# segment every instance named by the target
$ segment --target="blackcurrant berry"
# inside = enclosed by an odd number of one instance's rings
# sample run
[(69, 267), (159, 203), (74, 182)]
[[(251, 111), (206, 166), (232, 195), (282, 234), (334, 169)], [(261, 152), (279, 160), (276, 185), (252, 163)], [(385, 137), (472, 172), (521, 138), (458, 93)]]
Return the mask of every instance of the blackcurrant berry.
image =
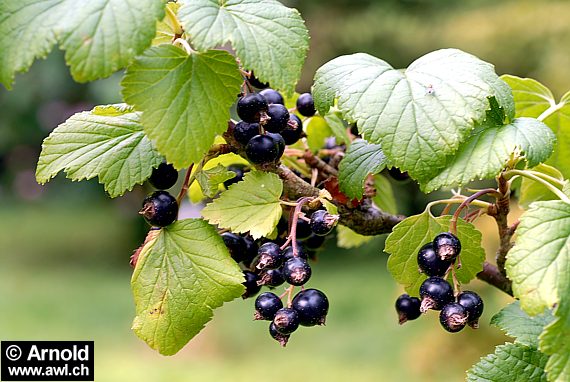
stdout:
[(255, 301), (255, 309), (256, 311), (254, 315), (254, 320), (265, 320), (272, 321), (274, 318), (277, 311), (283, 308), (283, 304), (279, 297), (273, 293), (269, 292), (264, 292), (257, 297)]
[(237, 114), (243, 121), (251, 123), (258, 122), (260, 121), (262, 111), (267, 113), (268, 107), (267, 103), (264, 97), (257, 93), (252, 93), (244, 96), (239, 99), (237, 105)]
[[(284, 260), (285, 261), (295, 257), (294, 255), (293, 248), (292, 246), (288, 246), (282, 251)], [(309, 259), (308, 258), (308, 254), (300, 243), (297, 243), (297, 256), (295, 256), (305, 260)]]
[(453, 261), (460, 254), (461, 248), (461, 244), (459, 240), (456, 236), (449, 232), (443, 232), (435, 237), (433, 241), (434, 248), (438, 256), (443, 260)]
[(224, 181), (224, 186), (229, 189), (229, 186), (242, 180), (244, 176), (245, 172), (246, 166), (242, 164), (232, 164), (227, 167), (227, 170), (233, 172), (237, 175), (235, 177)]
[(447, 281), (440, 277), (430, 277), (423, 282), (420, 287), (421, 305), (419, 310), (423, 313), (430, 309), (437, 310), (441, 310), (445, 304), (453, 302), (454, 298), (453, 290), (451, 286)]
[(311, 268), (307, 261), (298, 257), (294, 257), (286, 261), (283, 265), (282, 273), (284, 278), (286, 282), (292, 285), (299, 286), (304, 285), (310, 278), (312, 273)]
[(294, 298), (292, 302), (292, 308), (296, 310), (298, 314), (300, 324), (304, 326), (324, 325), (329, 307), (329, 302), (325, 294), (319, 290), (315, 289), (305, 289), (307, 290), (300, 291)]
[(444, 306), (441, 311), (439, 316), (440, 322), (444, 329), (452, 333), (458, 332), (462, 330), (467, 324), (468, 316), (466, 309), (461, 305), (457, 303), (449, 303)]
[(399, 168), (393, 167), (389, 169), (388, 168), (388, 173), (394, 180), (399, 181), (404, 181), (409, 179), (410, 178), (407, 172), (403, 172), (398, 169)]
[(419, 298), (415, 297), (411, 297), (407, 294), (401, 294), (397, 299), (395, 304), (396, 310), (398, 314), (399, 324), (401, 325), (408, 321), (415, 320), (421, 315), (420, 308), (421, 303)]
[(290, 114), (290, 119), (286, 128), (280, 133), (284, 140), (287, 145), (291, 145), (297, 142), (301, 137), (303, 133), (303, 127), (302, 122), (298, 116), (294, 114)]
[(226, 246), (232, 258), (238, 263), (244, 260), (246, 257), (247, 250), (245, 241), (242, 237), (236, 234), (230, 232), (226, 232), (221, 235)]
[(267, 135), (274, 139), (275, 142), (278, 148), (278, 158), (279, 158), (283, 155), (285, 148), (286, 145), (284, 140), (281, 134), (277, 133), (272, 133), (268, 132)]
[(243, 271), (245, 279), (243, 283), (246, 289), (242, 295), (243, 300), (244, 299), (255, 296), (262, 288), (258, 284), (259, 277), (255, 273), (248, 271)]
[(175, 185), (178, 178), (178, 171), (170, 164), (163, 162), (158, 167), (153, 169), (150, 178), (148, 179), (150, 184), (155, 188), (161, 190), (168, 189)]
[(276, 313), (273, 322), (277, 331), (282, 334), (289, 335), (297, 329), (299, 325), (299, 317), (297, 311), (291, 308), (280, 308)]
[(235, 140), (239, 143), (244, 146), (255, 136), (260, 134), (260, 127), (259, 123), (250, 123), (243, 121), (239, 121), (235, 126), (233, 130), (233, 136)]
[(243, 237), (244, 242), (245, 246), (245, 255), (243, 260), (242, 261), (242, 262), (248, 269), (253, 261), (257, 256), (258, 250), (258, 245), (252, 237), (248, 235)]
[(465, 291), (460, 293), (457, 297), (457, 301), (460, 305), (464, 307), (468, 315), (468, 325), (474, 328), (474, 329), (478, 328), (478, 321), (484, 310), (484, 305), (482, 300), (480, 296), (476, 293), (472, 291)]
[(148, 223), (153, 226), (164, 227), (169, 225), (175, 221), (178, 213), (178, 204), (176, 200), (172, 195), (165, 191), (156, 191), (144, 199), (142, 208), (139, 213), (143, 216)]
[(316, 112), (312, 95), (309, 93), (304, 93), (299, 96), (299, 97), (296, 102), (297, 110), (300, 114), (306, 117), (308, 117), (313, 116)]
[(274, 323), (275, 322), (271, 322), (269, 328), (269, 332), (272, 338), (273, 338), (283, 347), (285, 347), (290, 337), (290, 335), (281, 334), (277, 329)]
[(256, 77), (255, 76), (253, 71), (251, 71), (249, 76), (248, 81), (251, 85), (259, 89), (263, 89), (268, 87), (270, 85), (267, 83), (263, 83)]
[(273, 89), (268, 88), (263, 90), (258, 94), (261, 94), (266, 100), (268, 104), (280, 104), (284, 105), (284, 100), (282, 95), (277, 91)]
[(311, 226), (309, 222), (303, 219), (300, 218), (297, 220), (296, 237), (298, 240), (302, 240), (308, 238), (313, 232), (311, 228)]
[(260, 280), (257, 283), (258, 285), (263, 286), (276, 287), (282, 285), (285, 281), (281, 269), (269, 269), (263, 271), (260, 276)]
[(303, 240), (303, 246), (308, 250), (319, 250), (323, 245), (326, 239), (326, 237), (313, 234), (312, 235), (307, 238), (307, 239)]
[(257, 135), (250, 140), (246, 146), (246, 150), (245, 148), (247, 158), (254, 164), (264, 164), (276, 161), (279, 157), (279, 152), (280, 150), (277, 143), (275, 139), (267, 135)]
[(429, 276), (444, 276), (447, 271), (452, 263), (450, 261), (442, 260), (437, 256), (432, 242), (426, 244), (422, 247), (418, 253), (417, 259), (420, 270), (424, 273)]
[(338, 215), (333, 215), (329, 214), (326, 210), (317, 210), (311, 215), (310, 226), (312, 231), (315, 235), (324, 236), (328, 235), (332, 230), (338, 220)]
[(267, 120), (264, 126), (264, 130), (274, 133), (279, 133), (288, 127), (287, 126), (290, 116), (289, 112), (285, 106), (280, 104), (272, 104), (268, 106), (267, 115), (271, 118)]
[(280, 267), (283, 263), (284, 257), (281, 251), (279, 246), (275, 243), (271, 242), (267, 242), (260, 246), (258, 252), (258, 256), (256, 259), (256, 268), (260, 270), (267, 269), (274, 269)]

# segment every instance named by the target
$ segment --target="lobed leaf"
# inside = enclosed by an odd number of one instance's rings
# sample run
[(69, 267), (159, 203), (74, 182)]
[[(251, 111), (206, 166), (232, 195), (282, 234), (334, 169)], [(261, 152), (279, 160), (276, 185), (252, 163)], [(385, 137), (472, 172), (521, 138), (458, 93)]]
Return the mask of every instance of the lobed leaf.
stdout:
[(351, 199), (355, 198), (359, 199), (363, 196), (365, 180), (370, 174), (375, 175), (384, 169), (386, 165), (386, 157), (383, 152), (381, 146), (376, 144), (371, 144), (362, 139), (357, 139), (352, 142), (339, 166), (339, 183), (340, 191), (347, 195)]
[(491, 320), (491, 324), (500, 328), (508, 335), (515, 338), (515, 342), (527, 346), (538, 348), (538, 338), (546, 325), (553, 321), (553, 316), (550, 310), (546, 310), (542, 314), (534, 316), (530, 316), (523, 311), (520, 307), (520, 303), (515, 301), (493, 316)]
[(232, 171), (228, 171), (223, 165), (219, 164), (217, 166), (209, 169), (204, 169), (196, 173), (196, 178), (201, 188), (204, 195), (208, 197), (214, 197), (219, 190), (219, 186), (224, 182), (235, 177), (236, 173)]

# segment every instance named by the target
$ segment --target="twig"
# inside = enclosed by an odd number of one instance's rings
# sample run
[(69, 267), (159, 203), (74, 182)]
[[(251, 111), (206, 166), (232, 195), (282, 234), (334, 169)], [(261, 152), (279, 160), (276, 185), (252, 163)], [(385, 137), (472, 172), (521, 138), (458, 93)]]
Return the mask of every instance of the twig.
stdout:
[(484, 281), (511, 296), (513, 296), (512, 288), (512, 284), (510, 280), (502, 273), (501, 273), (497, 267), (485, 261), (483, 265), (483, 270), (476, 275), (480, 280)]

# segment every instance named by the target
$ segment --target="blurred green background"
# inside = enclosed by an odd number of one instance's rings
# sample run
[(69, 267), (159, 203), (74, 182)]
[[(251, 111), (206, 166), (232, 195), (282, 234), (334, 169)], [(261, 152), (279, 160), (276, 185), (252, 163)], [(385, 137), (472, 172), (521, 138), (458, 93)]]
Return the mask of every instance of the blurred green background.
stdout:
[[(268, 336), (266, 322), (252, 322), (253, 301), (235, 301), (216, 311), (214, 321), (175, 357), (163, 357), (151, 350), (129, 330), (134, 308), (130, 293), (128, 258), (144, 237), (146, 227), (136, 213), (147, 190), (140, 186), (120, 199), (109, 200), (96, 180), (72, 184), (61, 175), (44, 187), (34, 183), (35, 164), (44, 138), (52, 129), (75, 112), (90, 109), (93, 105), (120, 101), (120, 74), (89, 84), (75, 84), (70, 78), (60, 50), (35, 63), (29, 73), (17, 76), (14, 92), (0, 89), (0, 308), (0, 339), (95, 340), (97, 381), (245, 381), (266, 379), (277, 382), (300, 378), (309, 381), (458, 381), (464, 378), (464, 370), (507, 338), (487, 324), (491, 316), (510, 299), (476, 281), (469, 288), (482, 292), (487, 307), (479, 331), (466, 330), (454, 336), (441, 330), (435, 314), (399, 327), (393, 307), (394, 299), (402, 292), (387, 273), (382, 237), (357, 250), (338, 250), (331, 239), (316, 266), (310, 285), (326, 292), (332, 304), (326, 327), (300, 329), (284, 350)], [(570, 88), (570, 51), (570, 2), (566, 1), (336, 0), (302, 0), (285, 2), (301, 10), (311, 33), (311, 48), (298, 90), (309, 90), (315, 69), (335, 56), (361, 51), (375, 55), (401, 68), (431, 50), (454, 46), (495, 64), (497, 72), (533, 77), (548, 85), (558, 97)], [(411, 214), (422, 210), (427, 200), (412, 183), (396, 184), (402, 213)], [(482, 219), (479, 226), (488, 234), (485, 244), (490, 255), (496, 245), (495, 230), (488, 220)]]

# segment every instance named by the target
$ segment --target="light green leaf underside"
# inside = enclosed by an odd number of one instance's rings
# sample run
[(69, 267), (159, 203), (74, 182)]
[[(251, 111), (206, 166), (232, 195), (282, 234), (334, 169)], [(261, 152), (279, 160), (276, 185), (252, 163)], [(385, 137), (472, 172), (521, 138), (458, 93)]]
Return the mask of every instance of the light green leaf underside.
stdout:
[(454, 155), (449, 157), (447, 165), (442, 172), (428, 182), (422, 187), (425, 192), (430, 192), (444, 186), (451, 186), (455, 185), (462, 186), (475, 179), (493, 178), (501, 171), (513, 153), (524, 154), (528, 167), (533, 167), (547, 160), (552, 152), (555, 140), (555, 136), (547, 126), (535, 119), (522, 117), (515, 119), (512, 123), (502, 126), (483, 126), (472, 133), (469, 139), (461, 145), (459, 149)]
[[(528, 209), (531, 203), (538, 201), (558, 199), (558, 197), (542, 184), (531, 179), (527, 178), (523, 178), (520, 184), (518, 202), (524, 209)], [(532, 169), (532, 170), (541, 172), (562, 182), (565, 182), (564, 178), (561, 172), (554, 167), (544, 164), (540, 164)]]
[(181, 49), (171, 45), (161, 45), (149, 49), (130, 66), (122, 82), (122, 92), (126, 102), (143, 112), (142, 120), (145, 131), (155, 144), (157, 148), (176, 168), (180, 169), (200, 160), (214, 142), (215, 136), (227, 130), (227, 122), (230, 117), (229, 108), (234, 103), (242, 82), (235, 59), (225, 51), (214, 50), (189, 55)]
[(216, 199), (202, 210), (202, 216), (211, 223), (230, 230), (235, 233), (244, 233), (249, 231), (254, 239), (269, 235), (275, 228), (282, 214), (282, 210), (279, 199), (283, 190), (283, 183), (276, 174), (254, 171), (246, 174), (243, 181), (231, 185), (228, 190), (222, 193), (220, 197)]
[(496, 326), (503, 330), (508, 335), (515, 338), (515, 342), (520, 344), (537, 348), (538, 346), (538, 338), (545, 326), (552, 322), (553, 316), (550, 310), (546, 310), (542, 315), (530, 316), (521, 310), (519, 302), (517, 300), (503, 309), (491, 318), (491, 324)]
[[(447, 215), (435, 218), (426, 211), (421, 214), (412, 216), (407, 218), (394, 227), (393, 231), (387, 238), (384, 251), (390, 254), (388, 261), (388, 269), (397, 282), (403, 285), (409, 294), (417, 296), (421, 284), (427, 277), (419, 272), (417, 260), (417, 253), (422, 246), (431, 241), (437, 234), (449, 230), (451, 216)], [(485, 258), (485, 252), (481, 246), (481, 233), (471, 224), (459, 219), (457, 226), (457, 235), (462, 244), (461, 257), (461, 268), (455, 272), (460, 283), (466, 283), (475, 278), (477, 273), (481, 271), (483, 262)]]
[(347, 127), (341, 118), (337, 113), (331, 113), (324, 116), (324, 118), (330, 129), (332, 134), (335, 138), (335, 143), (338, 145), (343, 144), (347, 144), (348, 147), (351, 143), (350, 138), (347, 132)]
[(43, 185), (61, 171), (67, 172), (67, 177), (75, 181), (97, 177), (111, 197), (121, 196), (125, 191), (131, 190), (135, 184), (140, 184), (150, 176), (153, 168), (158, 166), (162, 162), (162, 158), (145, 135), (140, 122), (140, 114), (122, 104), (97, 107), (93, 111), (77, 113), (60, 125), (44, 140), (36, 171), (36, 180)]
[(546, 382), (547, 378), (544, 370), (548, 357), (534, 348), (515, 343), (507, 343), (496, 348), (495, 353), (485, 356), (467, 372), (467, 382)]
[(0, 3), (0, 72), (0, 82), (10, 89), (15, 73), (27, 70), (35, 58), (45, 57), (57, 41), (66, 52), (65, 56), (74, 79), (80, 82), (85, 82), (108, 76), (114, 72), (128, 65), (135, 55), (139, 54), (148, 46), (155, 35), (156, 22), (164, 16), (164, 3), (160, 0), (7, 0)]
[(376, 190), (376, 195), (372, 198), (377, 207), (386, 212), (393, 214), (398, 214), (398, 208), (392, 185), (387, 177), (380, 174), (374, 175), (374, 186)]
[(380, 172), (386, 165), (386, 158), (380, 145), (375, 144), (371, 144), (362, 139), (355, 139), (352, 143), (346, 153), (339, 166), (339, 184), (340, 190), (350, 198), (361, 198), (363, 194), (365, 181), (368, 175)]
[(335, 102), (346, 119), (357, 124), (365, 139), (371, 142), (380, 144), (391, 163), (421, 182), (432, 178), (445, 166), (448, 155), (453, 154), (472, 129), (476, 121), (484, 121), (489, 104), (487, 97), (494, 95), (510, 119), (514, 114), (514, 106), (510, 88), (495, 75), (493, 66), (471, 55), (455, 49), (444, 49), (429, 53), (415, 61), (404, 71), (396, 70), (384, 61), (363, 53), (335, 58), (317, 70), (313, 90), (316, 106), (321, 114), (326, 113)]
[(284, 6), (276, 0), (185, 0), (178, 15), (194, 46), (200, 50), (213, 48), (230, 42), (245, 68), (254, 70), (257, 78), (264, 82), (269, 82), (274, 88), (283, 90), (288, 94), (293, 94), (296, 82), (298, 81), (308, 48), (308, 32), (298, 11)]
[(191, 339), (197, 334), (212, 317), (214, 309), (240, 296), (243, 292), (243, 274), (238, 266), (231, 258), (221, 238), (213, 227), (200, 219), (188, 219), (175, 222), (169, 226), (158, 231), (155, 238), (147, 242), (140, 254), (131, 281), (131, 285), (136, 306), (136, 316), (133, 323), (133, 329), (138, 336), (154, 349), (165, 355), (174, 355)]
[(367, 236), (361, 235), (352, 230), (346, 226), (338, 225), (337, 228), (337, 246), (341, 248), (349, 249), (359, 247), (364, 244), (374, 239), (374, 236)]
[(201, 188), (204, 195), (208, 197), (214, 197), (217, 193), (219, 189), (220, 184), (227, 180), (234, 178), (236, 175), (236, 173), (232, 171), (228, 171), (225, 166), (219, 164), (215, 167), (210, 169), (205, 169), (200, 171), (196, 174), (196, 178)]

